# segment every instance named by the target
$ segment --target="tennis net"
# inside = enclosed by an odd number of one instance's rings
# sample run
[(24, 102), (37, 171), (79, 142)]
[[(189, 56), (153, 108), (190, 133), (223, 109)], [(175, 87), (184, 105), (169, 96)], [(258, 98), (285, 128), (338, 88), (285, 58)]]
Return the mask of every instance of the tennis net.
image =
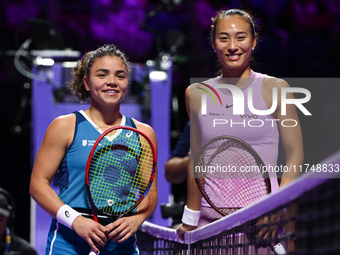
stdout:
[[(315, 165), (314, 170), (303, 174), (296, 180), (280, 190), (253, 204), (201, 228), (186, 233), (184, 242), (179, 239), (174, 229), (163, 227), (147, 222), (143, 224), (137, 232), (138, 244), (141, 254), (145, 255), (178, 254), (226, 255), (263, 254), (317, 255), (324, 254), (340, 254), (340, 181), (339, 176), (340, 150), (319, 164), (318, 169)], [(265, 228), (278, 228), (277, 235), (272, 238), (268, 237), (264, 239), (254, 238), (254, 234)], [(281, 247), (273, 249), (276, 244)]]

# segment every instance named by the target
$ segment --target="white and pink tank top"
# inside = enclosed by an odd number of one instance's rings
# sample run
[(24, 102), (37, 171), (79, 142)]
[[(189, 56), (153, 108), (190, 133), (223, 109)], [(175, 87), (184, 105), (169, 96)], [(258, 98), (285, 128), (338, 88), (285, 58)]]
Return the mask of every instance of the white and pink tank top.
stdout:
[[(277, 166), (279, 135), (277, 122), (271, 114), (267, 115), (260, 115), (252, 113), (248, 106), (248, 89), (252, 88), (252, 101), (253, 107), (257, 110), (268, 110), (261, 93), (261, 89), (265, 75), (251, 71), (250, 76), (246, 82), (240, 89), (242, 91), (244, 99), (244, 114), (233, 114), (233, 105), (234, 105), (232, 93), (226, 88), (215, 88), (219, 84), (223, 84), (220, 76), (208, 80), (204, 82), (214, 88), (220, 98), (220, 101), (215, 93), (211, 92), (211, 96), (206, 96), (206, 109), (202, 115), (202, 107), (198, 117), (198, 121), (201, 131), (202, 145), (211, 139), (218, 136), (227, 135), (236, 137), (241, 139), (248, 143), (259, 155), (267, 167), (271, 166), (273, 167)], [(277, 176), (275, 172), (269, 172), (271, 183), (271, 192), (275, 192), (278, 188)], [(206, 201), (202, 198), (202, 206), (209, 206)], [(209, 90), (209, 88), (202, 85), (202, 88)]]

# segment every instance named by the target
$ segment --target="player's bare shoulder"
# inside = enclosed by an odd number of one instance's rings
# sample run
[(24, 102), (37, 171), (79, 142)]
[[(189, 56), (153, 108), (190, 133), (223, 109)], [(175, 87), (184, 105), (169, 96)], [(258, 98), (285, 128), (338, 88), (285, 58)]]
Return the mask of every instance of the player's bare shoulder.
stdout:
[(199, 82), (190, 84), (187, 89), (188, 90), (190, 90), (190, 95), (200, 95), (207, 92), (204, 92), (204, 90), (206, 90), (209, 85), (210, 87), (209, 83), (211, 82), (210, 80), (206, 80), (206, 81)]
[(202, 95), (207, 93), (207, 87), (201, 83), (192, 83), (186, 90), (186, 103), (188, 106), (191, 112), (191, 113), (198, 114), (201, 108), (201, 103)]
[(151, 126), (145, 123), (143, 123), (135, 119), (133, 119), (134, 122), (138, 130), (139, 130), (148, 136), (153, 142), (156, 147), (157, 142), (155, 133)]
[(66, 114), (68, 115), (63, 115), (59, 116), (52, 121), (48, 128), (46, 132), (46, 135), (52, 137), (58, 137), (58, 139), (64, 141), (67, 147), (70, 144), (73, 139), (75, 127), (76, 118), (75, 114)]
[(283, 79), (272, 76), (268, 76), (268, 74), (264, 79), (262, 88), (271, 92), (273, 88), (277, 88), (279, 89), (285, 87), (289, 87), (289, 84)]
[(72, 113), (73, 114), (61, 115), (54, 119), (50, 125), (56, 128), (60, 128), (64, 131), (66, 131), (69, 129), (74, 130), (75, 123), (76, 119), (76, 115)]

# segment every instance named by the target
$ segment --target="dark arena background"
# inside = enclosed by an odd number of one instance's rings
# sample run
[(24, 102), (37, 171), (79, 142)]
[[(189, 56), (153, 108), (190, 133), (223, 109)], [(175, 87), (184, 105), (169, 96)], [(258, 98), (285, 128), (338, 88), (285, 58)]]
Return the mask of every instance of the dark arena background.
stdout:
[[(224, 0), (75, 0), (1, 0), (0, 21), (1, 32), (0, 47), (1, 131), (0, 154), (2, 166), (1, 170), (0, 187), (7, 189), (14, 197), (16, 204), (15, 233), (34, 244), (32, 236), (35, 232), (31, 217), (32, 207), (28, 190), (31, 171), (37, 146), (35, 136), (42, 136), (45, 130), (34, 125), (35, 121), (34, 116), (46, 104), (74, 104), (74, 100), (63, 87), (70, 77), (70, 67), (62, 65), (59, 78), (51, 74), (51, 66), (43, 67), (38, 60), (46, 56), (56, 63), (76, 61), (86, 52), (94, 49), (103, 44), (114, 44), (127, 54), (129, 60), (134, 66), (134, 77), (130, 85), (127, 103), (138, 107), (140, 119), (150, 123), (153, 114), (163, 107), (150, 102), (151, 95), (147, 67), (162, 68), (160, 64), (171, 58), (171, 71), (167, 73), (170, 84), (168, 110), (165, 114), (168, 121), (167, 134), (161, 134), (169, 141), (165, 151), (159, 150), (162, 158), (166, 159), (180, 136), (188, 120), (184, 104), (184, 91), (190, 83), (190, 78), (213, 77), (218, 69), (216, 58), (210, 44), (210, 33), (211, 19), (219, 9), (242, 8), (251, 12), (255, 17), (259, 29), (260, 39), (254, 53), (253, 70), (282, 78), (304, 78), (311, 83), (303, 85), (311, 92), (311, 101), (305, 106), (312, 112), (312, 119), (301, 115), (305, 152), (305, 163), (316, 164), (340, 149), (340, 99), (340, 85), (338, 79), (340, 75), (340, 6), (338, 0)], [(32, 88), (35, 81), (39, 84), (42, 73), (47, 75), (52, 91), (53, 101), (38, 94), (39, 103), (33, 100)], [(165, 192), (158, 204), (168, 203), (169, 190), (160, 189), (160, 193)], [(164, 179), (164, 164), (159, 164), (159, 178)], [(38, 241), (45, 246), (46, 239)], [(167, 221), (160, 221), (165, 225)]]

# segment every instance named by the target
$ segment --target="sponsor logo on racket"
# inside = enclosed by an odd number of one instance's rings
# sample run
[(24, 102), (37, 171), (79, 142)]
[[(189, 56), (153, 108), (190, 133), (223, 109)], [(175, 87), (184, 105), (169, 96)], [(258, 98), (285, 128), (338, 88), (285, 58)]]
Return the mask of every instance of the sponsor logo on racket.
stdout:
[(108, 206), (112, 206), (114, 203), (114, 201), (109, 199), (107, 202), (108, 202)]

